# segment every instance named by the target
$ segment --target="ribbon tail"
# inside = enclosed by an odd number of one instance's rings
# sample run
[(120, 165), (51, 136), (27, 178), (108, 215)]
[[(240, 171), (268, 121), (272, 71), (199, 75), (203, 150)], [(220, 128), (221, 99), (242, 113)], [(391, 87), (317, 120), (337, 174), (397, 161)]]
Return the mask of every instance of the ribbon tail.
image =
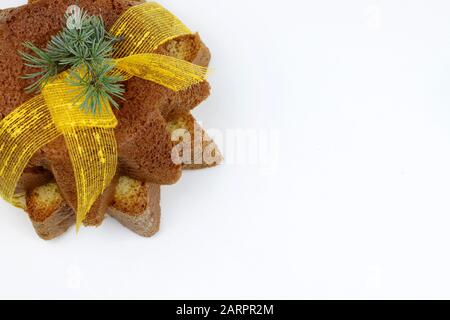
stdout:
[(157, 83), (174, 91), (178, 91), (186, 89), (195, 84), (205, 81), (207, 76), (208, 69), (204, 67), (193, 64), (187, 61), (164, 55), (149, 53), (138, 54), (115, 60), (116, 67), (121, 73), (126, 75), (125, 78), (129, 78), (130, 76), (134, 76)]
[(91, 207), (97, 199), (111, 182), (116, 173), (117, 163), (117, 146), (114, 134), (114, 130), (110, 128), (101, 128), (93, 127), (91, 128), (67, 128), (63, 132), (73, 167), (77, 192), (77, 210), (76, 225), (78, 233), (80, 227)]
[(20, 178), (31, 158), (38, 150), (55, 139), (61, 134), (54, 124), (43, 97), (40, 95), (31, 99), (17, 108), (0, 122), (0, 164), (0, 195), (9, 202), (14, 202), (15, 189)]
[(102, 108), (103, 112), (95, 115), (80, 110), (80, 101), (76, 99), (78, 91), (66, 83), (64, 77), (62, 76), (48, 83), (43, 89), (43, 96), (56, 127), (63, 134), (69, 154), (73, 169), (77, 193), (76, 224), (78, 231), (87, 214), (94, 203), (110, 183), (116, 174), (117, 162), (117, 145), (114, 133), (117, 121), (108, 102), (104, 101)]

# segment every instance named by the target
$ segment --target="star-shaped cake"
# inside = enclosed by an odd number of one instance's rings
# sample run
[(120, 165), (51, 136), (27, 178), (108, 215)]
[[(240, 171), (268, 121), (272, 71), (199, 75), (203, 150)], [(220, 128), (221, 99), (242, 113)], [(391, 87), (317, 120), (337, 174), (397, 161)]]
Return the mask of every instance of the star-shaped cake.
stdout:
[[(124, 83), (126, 91), (123, 101), (119, 101), (120, 109), (114, 111), (119, 123), (115, 131), (118, 148), (119, 164), (116, 178), (94, 204), (83, 223), (87, 226), (99, 226), (107, 213), (132, 230), (144, 236), (152, 236), (159, 229), (159, 185), (173, 184), (180, 178), (183, 168), (196, 169), (216, 165), (222, 158), (216, 146), (196, 123), (190, 112), (210, 95), (210, 86), (206, 81), (192, 86), (184, 91), (176, 92), (154, 83), (135, 77)], [(17, 204), (28, 212), (38, 234), (45, 239), (51, 239), (63, 233), (75, 222), (76, 192), (73, 169), (63, 136), (36, 152), (23, 175), (17, 188), (18, 200)], [(34, 71), (25, 65), (18, 54), (24, 41), (30, 41), (39, 47), (44, 47), (52, 36), (60, 31), (64, 15), (69, 5), (74, 4), (72, 0), (34, 0), (23, 6), (0, 11), (0, 120), (34, 95), (23, 91), (32, 81), (20, 77)], [(203, 66), (208, 66), (211, 54), (198, 35), (194, 34), (174, 39), (160, 46), (155, 53), (173, 56)], [(119, 0), (78, 0), (76, 4), (92, 15), (101, 15), (108, 30), (125, 10), (143, 1)], [(201, 145), (196, 145), (193, 138), (189, 143), (192, 149), (188, 161), (207, 150), (212, 161), (196, 163), (185, 161), (184, 165), (173, 161), (173, 150), (176, 142), (172, 140), (172, 132), (177, 129), (183, 129), (192, 134), (200, 134)]]

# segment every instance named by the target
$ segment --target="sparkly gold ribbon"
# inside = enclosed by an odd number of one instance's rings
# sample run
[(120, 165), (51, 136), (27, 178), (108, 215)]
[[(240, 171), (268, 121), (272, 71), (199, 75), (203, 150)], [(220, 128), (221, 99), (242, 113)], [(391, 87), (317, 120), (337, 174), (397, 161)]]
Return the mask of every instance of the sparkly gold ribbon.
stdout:
[[(15, 188), (26, 166), (34, 153), (61, 135), (64, 137), (73, 167), (77, 192), (77, 231), (95, 201), (110, 183), (116, 173), (117, 161), (117, 145), (113, 130), (117, 125), (117, 121), (108, 102), (102, 104), (103, 112), (94, 115), (80, 110), (80, 102), (74, 102), (78, 93), (65, 81), (68, 73), (62, 73), (50, 81), (42, 90), (42, 94), (31, 99), (17, 108), (0, 122), (0, 196), (10, 202), (14, 202)], [(183, 35), (191, 34), (190, 30), (177, 18), (157, 3), (146, 3), (130, 8), (118, 19), (110, 30), (111, 35), (125, 38), (116, 44), (114, 58), (117, 72), (124, 76), (126, 80), (136, 76), (159, 84), (175, 91), (182, 90), (205, 80), (207, 69), (176, 58), (153, 53), (161, 44)]]

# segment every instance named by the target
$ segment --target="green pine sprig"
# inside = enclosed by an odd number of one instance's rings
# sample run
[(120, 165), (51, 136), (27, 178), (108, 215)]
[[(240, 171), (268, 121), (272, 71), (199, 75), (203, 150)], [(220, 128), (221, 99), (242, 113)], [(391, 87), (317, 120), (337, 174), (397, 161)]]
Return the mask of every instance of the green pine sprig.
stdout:
[(22, 44), (32, 53), (19, 52), (26, 66), (39, 70), (23, 76), (24, 79), (36, 79), (34, 83), (24, 89), (28, 92), (40, 91), (51, 78), (64, 71), (70, 69), (70, 75), (67, 79), (68, 84), (74, 86), (74, 90), (81, 93), (77, 96), (77, 102), (81, 101), (80, 108), (93, 113), (102, 112), (102, 106), (106, 101), (118, 109), (119, 105), (115, 99), (123, 99), (124, 90), (122, 82), (124, 81), (123, 77), (116, 75), (112, 72), (114, 65), (111, 58), (114, 44), (122, 39), (114, 37), (107, 32), (102, 17), (88, 15), (85, 11), (81, 11), (79, 28), (69, 29), (66, 25), (57, 35), (53, 36), (45, 48), (41, 49), (29, 41)]

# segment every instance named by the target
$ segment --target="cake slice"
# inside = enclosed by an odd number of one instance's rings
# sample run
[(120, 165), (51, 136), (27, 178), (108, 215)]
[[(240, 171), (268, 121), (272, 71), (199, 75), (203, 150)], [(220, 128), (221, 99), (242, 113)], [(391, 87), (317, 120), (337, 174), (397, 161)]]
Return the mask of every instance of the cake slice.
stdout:
[(75, 215), (73, 210), (64, 200), (61, 195), (55, 182), (51, 182), (47, 184), (36, 188), (25, 196), (23, 196), (25, 206), (23, 209), (27, 211), (33, 226), (37, 234), (44, 240), (51, 240), (63, 234), (71, 226), (75, 223)]
[(109, 215), (114, 218), (127, 228), (144, 237), (151, 237), (159, 231), (161, 214), (160, 201), (160, 185), (141, 182), (124, 176), (120, 178), (115, 191), (115, 195), (114, 200), (108, 211)]

